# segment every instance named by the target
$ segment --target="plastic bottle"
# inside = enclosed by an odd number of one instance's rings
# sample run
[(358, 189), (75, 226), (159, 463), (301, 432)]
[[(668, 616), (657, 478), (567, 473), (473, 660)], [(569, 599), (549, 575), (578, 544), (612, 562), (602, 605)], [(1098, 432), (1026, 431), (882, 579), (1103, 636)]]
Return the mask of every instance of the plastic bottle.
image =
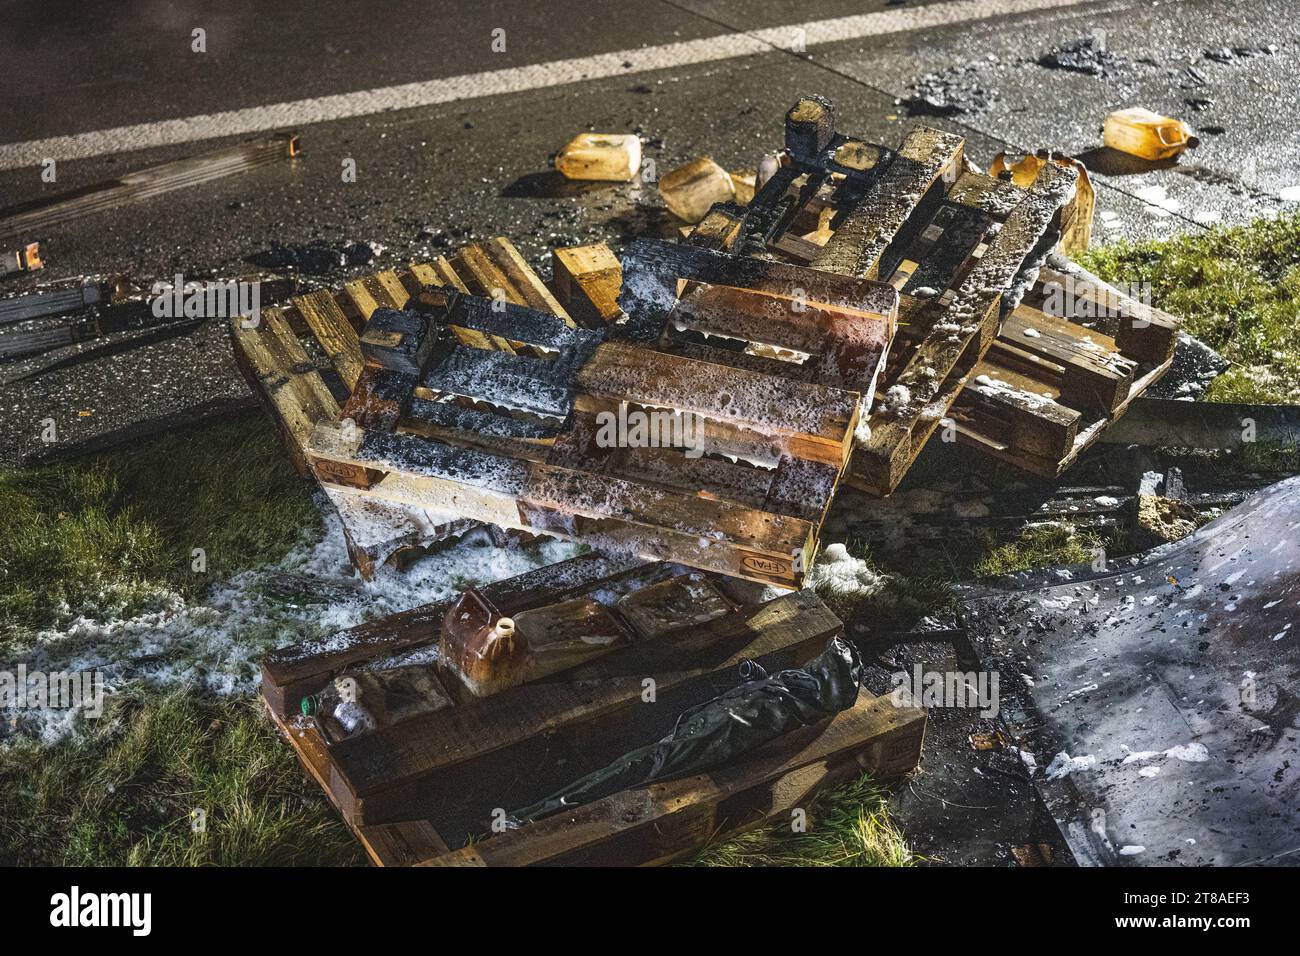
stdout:
[(474, 588), (465, 591), (444, 617), (441, 630), (440, 649), (441, 661), (477, 696), (486, 696), (519, 683), (528, 657), (527, 641), (516, 630), (512, 619), (504, 616)]
[(641, 142), (636, 134), (608, 134), (584, 133), (579, 135), (562, 149), (556, 158), (555, 165), (557, 170), (568, 179), (592, 181), (631, 181), (636, 177), (641, 161)]
[(1140, 107), (1111, 112), (1106, 118), (1103, 129), (1103, 139), (1106, 146), (1145, 159), (1154, 161), (1167, 159), (1178, 155), (1186, 149), (1199, 145), (1199, 141), (1185, 122), (1160, 115)]

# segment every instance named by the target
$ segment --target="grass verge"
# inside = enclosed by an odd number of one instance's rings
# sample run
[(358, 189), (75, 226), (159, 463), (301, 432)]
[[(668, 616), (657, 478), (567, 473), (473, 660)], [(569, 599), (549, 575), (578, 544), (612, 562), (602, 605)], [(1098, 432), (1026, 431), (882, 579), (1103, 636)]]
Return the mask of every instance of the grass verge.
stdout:
[[(48, 625), (70, 614), (85, 612), (103, 617), (133, 615), (169, 591), (189, 596), (219, 576), (278, 558), (321, 522), (307, 488), (291, 466), (276, 435), (262, 414), (250, 414), (228, 422), (154, 439), (135, 448), (57, 465), (0, 472), (0, 610), (0, 647), (15, 631)], [(194, 549), (203, 549), (206, 572), (194, 572)]]
[(799, 834), (788, 824), (779, 824), (747, 832), (708, 847), (690, 861), (689, 865), (743, 867), (766, 866), (863, 866), (896, 867), (913, 866), (917, 862), (900, 831), (890, 817), (887, 792), (864, 775), (856, 781), (828, 791), (815, 798), (810, 807), (806, 830)]
[(1152, 303), (1186, 320), (1184, 329), (1217, 350), (1234, 365), (1212, 384), (1205, 398), (1210, 401), (1261, 403), (1300, 403), (1300, 256), (1300, 212), (1239, 226), (1219, 227), (1166, 240), (1137, 243), (1118, 242), (1094, 249), (1079, 258), (1082, 265), (1114, 284), (1150, 283)]
[(1020, 571), (1090, 562), (1104, 542), (1098, 536), (1077, 528), (1069, 522), (1060, 522), (1026, 527), (1015, 540), (999, 545), (991, 543), (989, 549), (973, 564), (973, 572), (980, 577), (990, 577)]
[[(48, 748), (21, 742), (0, 751), (0, 865), (134, 866), (257, 865), (346, 865), (364, 863), (363, 851), (317, 790), (305, 777), (291, 751), (259, 711), (255, 699), (202, 698), (181, 690), (160, 694), (135, 690), (112, 695), (101, 718), (85, 722), (83, 735)], [(205, 816), (203, 833), (193, 832), (192, 813), (200, 809)]]

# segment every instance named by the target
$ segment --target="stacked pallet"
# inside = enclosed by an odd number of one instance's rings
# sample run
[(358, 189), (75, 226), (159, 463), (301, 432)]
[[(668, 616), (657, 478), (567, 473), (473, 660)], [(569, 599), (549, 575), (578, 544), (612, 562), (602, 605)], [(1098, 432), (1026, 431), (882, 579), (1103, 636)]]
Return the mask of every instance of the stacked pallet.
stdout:
[(1040, 266), (1065, 229), (1079, 229), (1075, 192), (1079, 171), (1072, 163), (1043, 162), (1027, 189), (980, 172), (966, 157), (961, 136), (917, 126), (896, 150), (836, 132), (830, 103), (806, 96), (788, 112), (780, 168), (745, 208), (717, 205), (686, 241), (731, 253), (798, 264), (854, 278), (884, 280), (900, 292), (899, 335), (877, 389), (882, 400), (867, 422), (845, 480), (879, 496), (893, 491), (940, 422), (950, 423), (955, 437), (1012, 464), (1049, 478), (1063, 471), (1093, 439), (1170, 366), (1178, 320), (1090, 277), (1068, 276)]
[[(925, 723), (924, 711), (860, 692), (857, 703), (828, 721), (794, 732), (725, 765), (678, 779), (636, 787), (513, 830), (492, 826), (502, 813), (541, 798), (623, 753), (669, 733), (679, 714), (735, 684), (737, 664), (751, 659), (771, 670), (803, 665), (843, 628), (811, 591), (797, 591), (764, 603), (746, 583), (661, 563), (588, 555), (480, 588), (474, 596), (529, 631), (541, 658), (552, 639), (569, 644), (560, 665), (534, 668), (523, 682), (486, 697), (475, 696), (436, 650), (441, 624), (455, 601), (426, 606), (346, 631), (325, 642), (292, 646), (262, 660), (264, 704), (276, 724), (377, 865), (647, 864), (665, 862), (692, 853), (711, 840), (788, 815), (822, 786), (868, 771), (882, 778), (910, 771), (918, 762)], [(418, 663), (429, 690), (422, 712), (366, 732), (344, 736), (325, 715), (299, 716), (299, 702), (348, 674), (379, 673)], [(621, 640), (581, 641), (597, 616), (601, 635), (617, 631)]]
[[(498, 528), (579, 540), (604, 549), (797, 588), (816, 550), (820, 527), (852, 447), (855, 430), (893, 333), (897, 294), (884, 285), (823, 275), (800, 267), (773, 267), (685, 247), (639, 248), (644, 297), (614, 334), (603, 328), (614, 302), (606, 292), (619, 273), (600, 252), (557, 250), (558, 286), (586, 324), (581, 327), (504, 239), (463, 250), (456, 258), (355, 280), (338, 293), (318, 292), (264, 313), (261, 324), (234, 323), (234, 336), (243, 368), (277, 414), (299, 467), (317, 477), (339, 508), (355, 561), (365, 574), (389, 555), (485, 522)], [(681, 344), (670, 354), (647, 342), (668, 326), (762, 348), (749, 363), (717, 364), (714, 357), (736, 353)], [(648, 440), (632, 441), (607, 429), (635, 416), (656, 426)], [(767, 357), (784, 348), (808, 357), (802, 365)], [(771, 334), (756, 332), (773, 315), (789, 315)], [(716, 282), (743, 286), (718, 299)], [(328, 368), (308, 358), (309, 350), (329, 360)], [(677, 302), (679, 282), (692, 290)]]

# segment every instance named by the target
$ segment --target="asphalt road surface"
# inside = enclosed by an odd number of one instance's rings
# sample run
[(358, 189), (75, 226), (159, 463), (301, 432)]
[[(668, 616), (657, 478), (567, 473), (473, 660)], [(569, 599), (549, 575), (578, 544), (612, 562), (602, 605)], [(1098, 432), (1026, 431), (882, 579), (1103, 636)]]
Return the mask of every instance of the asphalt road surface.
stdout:
[[(372, 243), (375, 252), (319, 278), (322, 283), (439, 252), (473, 239), (505, 234), (543, 270), (548, 247), (671, 229), (652, 188), (618, 185), (557, 189), (545, 175), (554, 152), (581, 129), (638, 132), (662, 171), (707, 152), (730, 168), (750, 167), (781, 141), (783, 113), (800, 92), (820, 92), (835, 101), (840, 126), (870, 139), (894, 143), (917, 121), (967, 135), (970, 154), (984, 163), (1000, 150), (1055, 146), (1089, 158), (1099, 190), (1097, 238), (1155, 237), (1273, 214), (1300, 199), (1300, 133), (1295, 125), (1300, 28), (1285, 0), (1113, 2), (1062, 0), (942, 0), (930, 3), (644, 0), (634, 3), (525, 2), (336, 4), (281, 2), (82, 4), (1, 4), (0, 58), (13, 81), (0, 90), (0, 207), (28, 201), (275, 129), (294, 127), (302, 133), (303, 157), (50, 228), (45, 239), (50, 266), (38, 279), (125, 273), (140, 279), (210, 271), (245, 272), (284, 260), (283, 247)], [(52, 451), (41, 439), (43, 419), (56, 419), (60, 448), (245, 399), (223, 322), (211, 321), (180, 336), (60, 354), (62, 365), (1, 364), (0, 446), (4, 461)], [(1109, 110), (1134, 105), (1185, 118), (1198, 129), (1203, 144), (1174, 168), (1134, 171), (1099, 154), (1101, 120)], [(1105, 44), (1103, 75), (1048, 68), (1037, 62), (1046, 51), (1085, 36)], [(964, 112), (919, 116), (905, 101), (926, 73)], [(35, 276), (5, 281), (0, 295), (31, 288)], [(56, 160), (57, 182), (41, 181), (44, 158)], [(356, 161), (357, 182), (342, 182), (343, 160)]]

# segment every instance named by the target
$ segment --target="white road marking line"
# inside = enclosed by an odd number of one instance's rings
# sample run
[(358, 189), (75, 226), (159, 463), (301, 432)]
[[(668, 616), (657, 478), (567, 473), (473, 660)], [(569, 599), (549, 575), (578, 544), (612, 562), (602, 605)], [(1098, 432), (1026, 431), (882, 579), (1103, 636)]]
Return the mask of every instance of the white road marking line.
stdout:
[(543, 88), (582, 81), (716, 61), (769, 52), (773, 46), (789, 49), (799, 37), (807, 46), (1079, 5), (1094, 0), (954, 0), (916, 8), (895, 8), (866, 14), (809, 22), (596, 55), (222, 112), (0, 145), (0, 170), (38, 164), (45, 159), (66, 160), (236, 135), (244, 135), (390, 111)]

